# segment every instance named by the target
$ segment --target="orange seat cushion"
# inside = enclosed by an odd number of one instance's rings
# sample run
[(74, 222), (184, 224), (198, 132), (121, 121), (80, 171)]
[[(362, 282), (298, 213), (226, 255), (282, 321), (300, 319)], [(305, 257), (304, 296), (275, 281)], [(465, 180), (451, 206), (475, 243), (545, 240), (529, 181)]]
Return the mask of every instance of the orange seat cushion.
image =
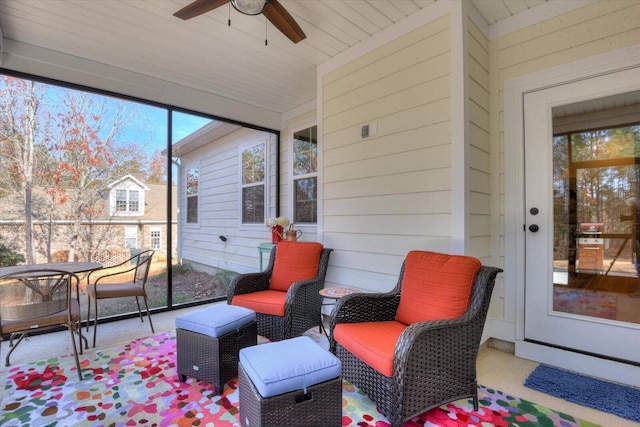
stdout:
[(269, 287), (272, 290), (282, 291), (286, 292), (292, 284), (298, 281), (312, 279), (317, 276), (320, 258), (323, 248), (322, 244), (315, 242), (298, 242), (282, 241), (277, 244), (274, 266)]
[(251, 309), (258, 313), (279, 316), (284, 316), (285, 308), (286, 292), (271, 290), (267, 290), (250, 293), (237, 295), (232, 298), (232, 305), (240, 306)]
[(453, 255), (423, 251), (411, 251), (405, 259), (405, 269), (402, 282), (400, 302), (395, 319), (407, 325), (422, 321), (457, 318), (464, 314), (468, 307), (475, 278), (482, 265), (478, 259), (469, 256)]
[(386, 321), (382, 322), (342, 323), (337, 325), (334, 329), (334, 337), (336, 341), (355, 356), (382, 374), (388, 377), (393, 376), (393, 366), (395, 346), (401, 334), (407, 327), (406, 325), (396, 321)]

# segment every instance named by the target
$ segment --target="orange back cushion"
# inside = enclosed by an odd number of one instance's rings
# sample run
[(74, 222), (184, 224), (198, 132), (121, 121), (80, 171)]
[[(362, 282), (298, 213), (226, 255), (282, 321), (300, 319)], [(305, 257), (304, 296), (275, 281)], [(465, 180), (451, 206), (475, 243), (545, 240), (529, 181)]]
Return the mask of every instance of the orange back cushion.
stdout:
[(421, 321), (456, 318), (461, 316), (466, 310), (470, 300), (472, 287), (477, 273), (482, 266), (478, 259), (466, 256), (445, 254), (423, 251), (411, 251), (405, 259), (405, 270), (403, 275), (399, 308), (396, 314), (396, 320), (407, 325)]
[(269, 287), (271, 290), (288, 291), (289, 287), (295, 282), (315, 278), (318, 272), (319, 262), (323, 248), (322, 244), (315, 242), (298, 242), (282, 241), (277, 243), (275, 260), (271, 279)]

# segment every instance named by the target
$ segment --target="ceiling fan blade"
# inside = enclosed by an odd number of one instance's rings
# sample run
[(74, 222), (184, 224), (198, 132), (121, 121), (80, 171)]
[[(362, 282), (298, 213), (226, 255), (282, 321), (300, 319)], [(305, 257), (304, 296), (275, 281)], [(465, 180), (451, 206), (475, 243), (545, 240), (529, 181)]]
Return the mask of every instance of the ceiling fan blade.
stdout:
[(187, 20), (205, 13), (210, 11), (223, 5), (228, 3), (230, 0), (196, 0), (178, 11), (173, 15), (184, 20)]
[(262, 12), (267, 19), (287, 37), (296, 44), (307, 37), (295, 20), (277, 0), (269, 0), (265, 8)]

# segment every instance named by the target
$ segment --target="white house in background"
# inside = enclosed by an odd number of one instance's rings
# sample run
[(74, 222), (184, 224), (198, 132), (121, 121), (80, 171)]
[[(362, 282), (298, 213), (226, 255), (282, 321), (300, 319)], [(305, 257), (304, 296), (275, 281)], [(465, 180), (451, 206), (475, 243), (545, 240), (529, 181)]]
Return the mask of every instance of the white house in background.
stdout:
[[(132, 175), (128, 174), (110, 183), (103, 189), (102, 194), (106, 207), (105, 214), (111, 227), (115, 227), (111, 237), (112, 242), (124, 248), (133, 248), (154, 249), (158, 255), (163, 254), (169, 234), (166, 219), (168, 202), (166, 184), (145, 184)], [(171, 229), (172, 241), (175, 246), (176, 238), (176, 212), (175, 201), (172, 205), (172, 222)], [(176, 201), (176, 195), (172, 194), (172, 200)]]
[[(278, 139), (277, 133), (251, 129), (228, 123), (212, 122), (174, 144), (172, 151), (174, 162), (178, 167), (178, 259), (197, 269), (208, 271), (218, 268), (244, 273), (258, 271), (258, 244), (270, 241), (270, 232), (264, 225), (265, 217), (275, 215), (275, 208), (267, 209), (265, 205), (275, 206), (275, 181)], [(255, 162), (243, 168), (242, 155)]]

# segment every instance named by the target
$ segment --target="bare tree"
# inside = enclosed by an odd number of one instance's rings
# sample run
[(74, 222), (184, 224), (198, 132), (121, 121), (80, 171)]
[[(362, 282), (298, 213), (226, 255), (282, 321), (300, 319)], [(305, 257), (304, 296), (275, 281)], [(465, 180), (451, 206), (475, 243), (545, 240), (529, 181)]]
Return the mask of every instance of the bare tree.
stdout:
[(60, 105), (65, 107), (58, 112), (57, 129), (52, 147), (58, 159), (54, 180), (58, 184), (57, 188), (62, 189), (66, 192), (66, 211), (67, 219), (72, 221), (69, 237), (69, 260), (73, 260), (77, 251), (83, 251), (90, 260), (95, 236), (93, 226), (83, 227), (83, 223), (91, 224), (93, 220), (103, 216), (105, 207), (101, 202), (100, 191), (103, 185), (119, 176), (133, 161), (137, 166), (136, 148), (124, 149), (116, 143), (127, 122), (132, 118), (123, 102), (83, 92), (64, 90), (59, 95)]
[(24, 202), (26, 253), (26, 262), (34, 263), (32, 194), (35, 181), (36, 159), (36, 139), (39, 134), (39, 124), (36, 117), (42, 99), (35, 82), (4, 76), (0, 82), (2, 107), (0, 121), (0, 156), (3, 165), (0, 186), (5, 194), (10, 192), (19, 193), (23, 198)]
[(149, 164), (148, 171), (149, 169), (149, 174), (146, 182), (150, 184), (167, 184), (167, 161), (166, 157), (157, 149), (152, 155)]
[[(124, 134), (124, 130), (134, 116), (133, 104), (103, 96), (46, 85), (3, 75), (0, 79), (0, 158), (3, 166), (0, 170), (0, 197), (19, 195), (24, 204), (15, 213), (24, 214), (26, 257), (27, 263), (35, 263), (36, 247), (51, 260), (51, 241), (68, 244), (68, 259), (73, 261), (80, 252), (84, 259), (90, 259), (99, 242), (109, 238), (105, 228), (93, 227), (95, 220), (108, 218), (101, 191), (107, 183), (128, 173), (146, 178), (148, 172), (139, 173), (148, 166), (146, 153), (137, 141), (138, 135), (145, 137), (144, 129), (135, 128), (138, 133)], [(68, 222), (66, 227), (53, 227), (61, 220)], [(34, 227), (34, 222), (39, 223), (39, 228)]]

